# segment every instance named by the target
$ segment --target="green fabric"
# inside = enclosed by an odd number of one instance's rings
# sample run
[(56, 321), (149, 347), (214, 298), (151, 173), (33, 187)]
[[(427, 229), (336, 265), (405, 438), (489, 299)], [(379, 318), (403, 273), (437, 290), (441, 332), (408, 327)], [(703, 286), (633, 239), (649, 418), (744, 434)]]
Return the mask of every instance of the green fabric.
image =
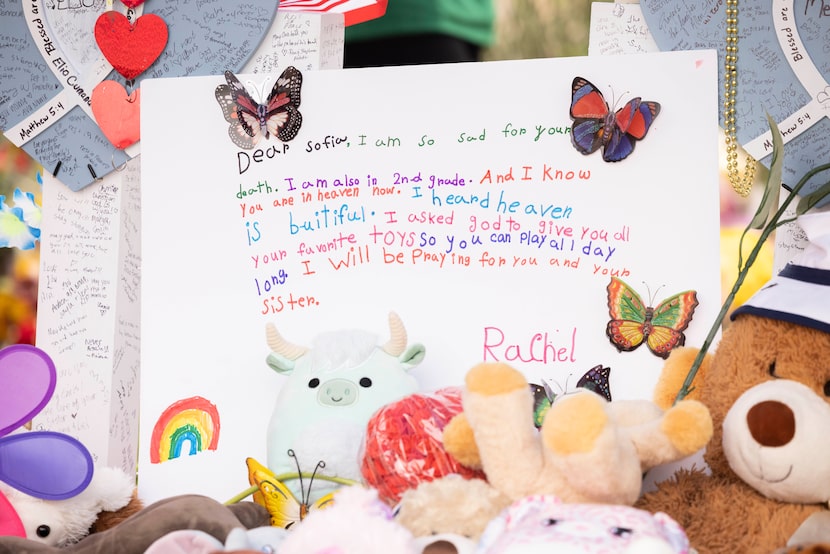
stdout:
[(345, 28), (345, 42), (359, 41), (396, 36), (426, 33), (440, 33), (460, 38), (481, 46), (490, 46), (494, 38), (494, 11), (493, 0), (389, 0), (385, 15), (379, 18)]

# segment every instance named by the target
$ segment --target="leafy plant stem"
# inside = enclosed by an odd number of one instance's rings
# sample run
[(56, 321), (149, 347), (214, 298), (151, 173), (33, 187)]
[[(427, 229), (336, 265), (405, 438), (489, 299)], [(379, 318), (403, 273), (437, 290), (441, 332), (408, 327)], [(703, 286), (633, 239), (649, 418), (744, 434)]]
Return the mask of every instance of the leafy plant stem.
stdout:
[[(727, 296), (715, 321), (696, 356), (688, 373), (675, 399), (675, 403), (683, 399), (693, 390), (692, 384), (699, 368), (713, 341), (724, 319), (747, 275), (750, 268), (756, 259), (766, 241), (776, 228), (791, 220), (780, 221), (782, 217), (791, 203), (797, 196), (801, 188), (815, 175), (823, 171), (830, 170), (830, 163), (814, 167), (804, 175), (784, 199), (775, 214), (764, 227), (752, 250), (743, 264), (739, 264), (739, 272), (730, 292)], [(749, 230), (748, 226), (743, 235)]]

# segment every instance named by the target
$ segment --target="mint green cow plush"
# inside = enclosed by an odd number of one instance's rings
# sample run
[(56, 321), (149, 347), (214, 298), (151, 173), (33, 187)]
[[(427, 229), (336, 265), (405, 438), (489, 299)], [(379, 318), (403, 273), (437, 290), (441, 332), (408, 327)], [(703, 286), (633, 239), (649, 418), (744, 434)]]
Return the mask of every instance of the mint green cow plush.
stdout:
[[(420, 344), (407, 345), (407, 333), (399, 316), (393, 312), (389, 316), (390, 339), (380, 346), (376, 335), (362, 330), (346, 330), (323, 333), (317, 336), (310, 349), (287, 342), (270, 322), (266, 327), (266, 340), (271, 351), (266, 360), (269, 367), (287, 377), (277, 396), (267, 432), (267, 467), (277, 475), (300, 472), (361, 481), (359, 454), (370, 417), (382, 406), (417, 392), (418, 384), (409, 371), (423, 360), (426, 348)], [(315, 479), (312, 490), (301, 491), (299, 480), (285, 482), (299, 498), (313, 501), (337, 487), (322, 479)]]

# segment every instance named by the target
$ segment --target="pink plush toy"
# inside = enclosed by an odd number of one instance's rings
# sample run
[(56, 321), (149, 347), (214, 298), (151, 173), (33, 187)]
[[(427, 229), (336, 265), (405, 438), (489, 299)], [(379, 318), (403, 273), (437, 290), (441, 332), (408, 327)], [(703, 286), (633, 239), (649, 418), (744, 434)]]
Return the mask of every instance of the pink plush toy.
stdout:
[(554, 552), (558, 553), (685, 554), (689, 553), (689, 542), (682, 528), (665, 514), (654, 514), (625, 505), (595, 504), (568, 504), (551, 495), (535, 495), (516, 501), (489, 524), (481, 538), (477, 554), (538, 554)]
[(378, 498), (377, 490), (358, 486), (349, 486), (339, 489), (335, 494), (333, 504), (325, 509), (311, 512), (301, 523), (293, 527), (279, 549), (279, 554), (420, 554), (421, 550), (409, 530), (394, 521), (390, 508)]

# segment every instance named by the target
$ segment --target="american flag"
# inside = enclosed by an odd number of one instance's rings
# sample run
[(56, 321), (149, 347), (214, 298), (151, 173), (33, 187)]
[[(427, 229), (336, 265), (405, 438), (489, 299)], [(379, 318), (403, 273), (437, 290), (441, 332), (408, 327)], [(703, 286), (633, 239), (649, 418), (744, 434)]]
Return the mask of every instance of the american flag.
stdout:
[(279, 0), (279, 10), (310, 12), (321, 12), (344, 13), (345, 27), (380, 17), (385, 14), (388, 0)]

